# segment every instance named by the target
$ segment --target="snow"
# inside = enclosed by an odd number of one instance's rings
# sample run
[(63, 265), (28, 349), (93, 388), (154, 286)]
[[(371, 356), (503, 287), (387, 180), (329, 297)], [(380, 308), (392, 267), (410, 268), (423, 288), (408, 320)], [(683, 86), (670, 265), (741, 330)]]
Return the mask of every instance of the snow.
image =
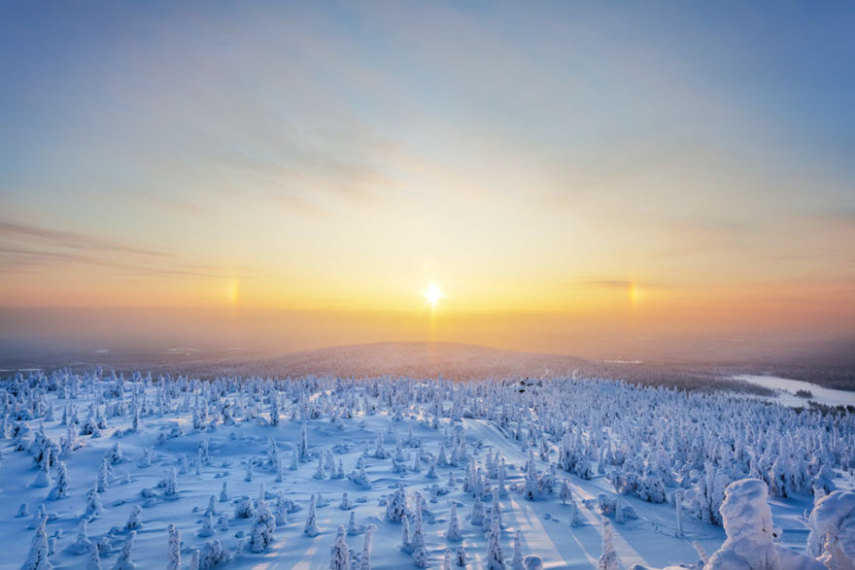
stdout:
[[(778, 391), (777, 401), (785, 405), (795, 407), (804, 407), (808, 401), (814, 401), (823, 405), (836, 406), (855, 406), (855, 392), (831, 389), (815, 384), (803, 381), (782, 378), (773, 376), (755, 375), (735, 375), (733, 379), (758, 385)], [(802, 390), (812, 393), (809, 398), (796, 397), (795, 393)]]
[[(851, 484), (844, 471), (855, 467), (855, 422), (851, 416), (823, 415), (720, 394), (694, 394), (599, 380), (557, 380), (521, 387), (518, 383), (388, 379), (357, 381), (338, 378), (287, 380), (222, 378), (206, 382), (179, 377), (73, 375), (62, 371), (49, 376), (36, 372), (0, 381), (0, 497), (4, 564), (19, 569), (26, 560), (44, 560), (45, 536), (54, 568), (83, 568), (97, 556), (102, 568), (165, 568), (169, 562), (199, 560), (200, 568), (326, 568), (349, 559), (361, 569), (364, 544), (369, 543), (370, 568), (440, 567), (448, 550), (454, 566), (463, 549), (470, 568), (509, 567), (523, 555), (529, 568), (593, 568), (603, 556), (604, 529), (609, 528), (610, 561), (653, 568), (698, 562), (694, 541), (710, 552), (717, 552), (727, 538), (723, 529), (705, 522), (719, 509), (728, 484), (756, 471), (788, 495), (767, 497), (758, 479), (748, 504), (784, 530), (783, 542), (775, 546), (783, 561), (806, 551), (809, 528), (802, 513), (812, 510), (811, 475), (826, 466), (841, 487)], [(678, 536), (673, 494), (682, 492), (682, 536)], [(410, 524), (410, 550), (401, 550), (402, 521)], [(53, 487), (34, 485), (47, 467)], [(446, 536), (455, 510), (460, 536)], [(493, 499), (503, 480), (507, 493)], [(664, 498), (650, 491), (665, 488)]]

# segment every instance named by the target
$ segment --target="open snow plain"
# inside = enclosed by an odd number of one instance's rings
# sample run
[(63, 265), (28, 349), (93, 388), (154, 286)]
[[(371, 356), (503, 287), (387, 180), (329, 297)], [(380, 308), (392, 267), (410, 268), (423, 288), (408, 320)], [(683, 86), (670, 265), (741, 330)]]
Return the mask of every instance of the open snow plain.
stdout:
[[(766, 483), (774, 528), (761, 531), (784, 552), (806, 553), (813, 502), (836, 489), (849, 489), (855, 464), (855, 416), (848, 412), (803, 410), (723, 393), (686, 392), (599, 380), (476, 382), (401, 379), (355, 380), (310, 377), (297, 380), (221, 378), (209, 381), (146, 375), (76, 374), (61, 371), (46, 375), (38, 371), (6, 378), (0, 385), (2, 420), (0, 472), (0, 532), (3, 548), (0, 567), (20, 568), (328, 568), (456, 567), (461, 556), (467, 568), (537, 568), (539, 558), (545, 568), (663, 567), (682, 564), (699, 568), (727, 539), (720, 510), (728, 484), (750, 476)], [(854, 538), (846, 534), (840, 544), (852, 546)], [(780, 568), (813, 568), (782, 562)], [(811, 557), (823, 554), (813, 544)]]

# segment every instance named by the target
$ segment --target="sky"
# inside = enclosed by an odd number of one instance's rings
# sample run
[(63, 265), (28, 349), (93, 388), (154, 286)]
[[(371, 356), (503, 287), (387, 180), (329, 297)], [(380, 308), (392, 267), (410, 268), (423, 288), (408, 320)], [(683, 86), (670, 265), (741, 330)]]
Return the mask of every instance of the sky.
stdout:
[[(112, 338), (167, 337), (181, 327), (184, 342), (262, 343), (279, 350), (378, 340), (449, 340), (548, 352), (606, 354), (620, 339), (701, 338), (706, 336), (835, 340), (855, 337), (855, 6), (847, 2), (363, 2), (13, 2), (0, 5), (0, 338), (89, 338), (102, 345)], [(443, 292), (436, 306), (427, 306), (423, 293), (432, 282)]]

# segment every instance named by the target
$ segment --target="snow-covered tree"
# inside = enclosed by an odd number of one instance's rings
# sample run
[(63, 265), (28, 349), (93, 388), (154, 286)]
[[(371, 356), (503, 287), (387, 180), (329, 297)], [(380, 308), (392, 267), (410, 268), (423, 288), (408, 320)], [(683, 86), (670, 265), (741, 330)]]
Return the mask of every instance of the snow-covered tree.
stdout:
[(481, 526), (484, 524), (485, 516), (485, 508), (483, 502), (477, 496), (474, 502), (472, 510), (470, 517), (470, 524), (477, 526)]
[(511, 565), (512, 570), (526, 570), (524, 567), (524, 560), (522, 546), (521, 536), (519, 531), (516, 531), (514, 539), (512, 564)]
[(406, 497), (403, 486), (400, 482), (398, 487), (388, 500), (386, 510), (386, 519), (390, 522), (400, 522), (408, 510)]
[(55, 481), (55, 485), (49, 494), (49, 498), (57, 500), (67, 497), (70, 484), (67, 467), (64, 462), (59, 462), (58, 465), (57, 476)]
[(446, 549), (442, 561), (441, 570), (452, 570), (452, 554), (451, 550)]
[(355, 511), (350, 511), (350, 513), (347, 528), (347, 534), (350, 536), (354, 536), (360, 532), (360, 528), (356, 525)]
[(607, 520), (603, 520), (603, 524), (602, 528), (603, 532), (602, 539), (602, 553), (598, 561), (598, 570), (620, 570), (621, 567), (617, 552), (613, 543), (613, 530), (612, 526)]
[(167, 570), (180, 570), (181, 566), (181, 532), (176, 528), (174, 524), (170, 524), (167, 528), (168, 535), (167, 548)]
[(423, 524), (423, 508), (421, 495), (417, 492), (415, 501), (414, 522), (414, 527), (411, 541), (412, 555), (414, 565), (419, 568), (423, 568), (427, 567), (428, 561)]
[(489, 535), (487, 555), (486, 566), (486, 570), (506, 570), (501, 543), (501, 530), (498, 518), (493, 516), (491, 529)]
[(90, 542), (86, 570), (102, 570), (99, 549), (98, 545), (93, 542)]
[(201, 538), (206, 538), (215, 535), (213, 513), (207, 511), (203, 516), (202, 523), (201, 527), (197, 534)]
[(767, 502), (768, 488), (764, 481), (756, 479), (742, 479), (729, 485), (725, 492), (725, 498), (720, 510), (727, 538), (719, 550), (711, 556), (704, 570), (728, 570), (740, 568), (766, 570), (772, 570), (782, 568), (793, 568), (817, 570), (822, 568), (819, 564), (796, 552), (778, 547), (774, 541), (771, 510)]
[(189, 564), (189, 570), (200, 570), (200, 549), (194, 548), (191, 554), (191, 558)]
[(317, 518), (316, 509), (316, 498), (314, 494), (311, 497), (306, 520), (304, 527), (304, 535), (312, 537), (317, 536), (319, 532), (316, 519)]
[(371, 570), (371, 561), (370, 557), (371, 541), (374, 529), (374, 527), (370, 525), (364, 535), (362, 553), (359, 562), (358, 570)]
[(401, 550), (406, 553), (412, 553), (412, 545), (410, 533), (410, 529), (409, 520), (406, 514), (401, 517), (402, 529)]
[(457, 509), (457, 505), (455, 501), (451, 501), (448, 527), (445, 535), (447, 540), (452, 541), (458, 541), (462, 540), (462, 535), (460, 531)]
[(36, 529), (28, 556), (21, 570), (51, 570), (53, 567), (48, 558), (48, 553), (49, 549), (47, 535), (45, 529), (45, 525), (48, 520), (44, 517)]
[(455, 562), (458, 567), (465, 567), (467, 563), (467, 555), (464, 546), (460, 544), (455, 552)]
[(107, 457), (105, 457), (100, 465), (95, 488), (97, 492), (104, 493), (109, 485), (110, 473), (110, 464)]
[(210, 495), (208, 505), (205, 510), (205, 514), (210, 514), (214, 516), (218, 514), (216, 507), (215, 495)]
[(118, 558), (112, 570), (135, 570), (136, 566), (131, 561), (131, 555), (136, 536), (136, 530), (131, 530), (128, 534), (124, 542)]
[(259, 501), (257, 509), (256, 519), (252, 529), (250, 541), (250, 550), (257, 553), (265, 551), (275, 540), (274, 535), (276, 528), (276, 523), (275, 518), (265, 501)]
[(86, 507), (84, 517), (91, 520), (100, 514), (102, 510), (102, 506), (98, 492), (95, 489), (91, 489), (86, 496)]
[(331, 549), (330, 566), (330, 570), (351, 570), (350, 552), (345, 539), (345, 530), (344, 526), (339, 526), (333, 547)]
[(230, 561), (232, 557), (230, 551), (224, 548), (219, 540), (215, 540), (206, 543), (201, 549), (199, 566), (200, 570), (211, 570)]
[(539, 495), (539, 482), (533, 450), (529, 449), (529, 457), (526, 463), (524, 485), (524, 497), (529, 500), (535, 500)]
[(236, 502), (234, 515), (236, 519), (246, 519), (251, 518), (255, 515), (255, 510), (252, 499), (246, 496), (242, 497)]
[(855, 569), (855, 492), (838, 490), (820, 498), (814, 506), (809, 518), (810, 533), (808, 539), (807, 551), (809, 555), (818, 558), (828, 569)]
[(174, 499), (178, 498), (177, 489), (177, 474), (176, 469), (173, 467), (167, 471), (166, 477), (164, 480), (164, 488), (163, 497), (169, 499)]

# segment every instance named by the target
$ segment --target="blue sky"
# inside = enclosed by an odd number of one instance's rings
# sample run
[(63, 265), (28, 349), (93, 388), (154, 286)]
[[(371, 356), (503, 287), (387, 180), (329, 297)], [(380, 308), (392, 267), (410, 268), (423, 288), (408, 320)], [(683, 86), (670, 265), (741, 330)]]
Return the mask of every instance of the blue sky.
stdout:
[(855, 273), (855, 38), (855, 7), (850, 3), (383, 2), (353, 3), (85, 3), (6, 2), (0, 9), (0, 154), (2, 306), (211, 305), (240, 302), (253, 307), (316, 308), (345, 307), (402, 310), (429, 280), (444, 284), (448, 310), (579, 312), (624, 310), (627, 297), (611, 298), (617, 284), (633, 284), (632, 305), (645, 298), (655, 321), (692, 309), (706, 317), (723, 303), (731, 314), (768, 302), (756, 321), (789, 306), (797, 316), (790, 326), (850, 319)]

